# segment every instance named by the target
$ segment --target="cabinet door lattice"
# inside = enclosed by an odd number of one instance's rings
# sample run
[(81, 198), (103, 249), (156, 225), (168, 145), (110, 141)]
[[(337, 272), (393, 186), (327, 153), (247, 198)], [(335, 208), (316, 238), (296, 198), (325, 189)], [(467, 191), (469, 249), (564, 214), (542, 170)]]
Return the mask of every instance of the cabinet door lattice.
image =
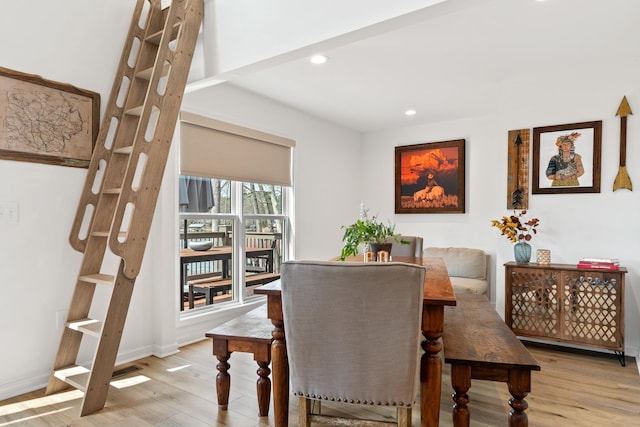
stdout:
[(517, 333), (521, 333), (525, 335), (557, 335), (559, 331), (559, 324), (558, 285), (555, 274), (538, 270), (531, 270), (519, 269), (512, 272), (513, 277), (511, 288), (511, 328)]
[(617, 349), (621, 347), (621, 326), (619, 322), (620, 304), (620, 287), (618, 281), (615, 277), (607, 277), (601, 273), (583, 272), (564, 272), (563, 289), (564, 308), (562, 318), (562, 338)]

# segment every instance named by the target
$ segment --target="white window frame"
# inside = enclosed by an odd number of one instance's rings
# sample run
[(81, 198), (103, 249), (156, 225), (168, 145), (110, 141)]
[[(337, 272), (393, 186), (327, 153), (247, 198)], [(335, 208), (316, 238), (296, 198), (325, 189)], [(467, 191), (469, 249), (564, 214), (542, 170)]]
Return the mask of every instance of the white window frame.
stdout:
[(195, 315), (214, 312), (266, 298), (260, 295), (245, 296), (245, 268), (246, 240), (245, 225), (247, 220), (260, 219), (270, 219), (282, 221), (282, 261), (287, 260), (290, 251), (292, 235), (289, 211), (289, 201), (292, 192), (290, 187), (282, 185), (282, 214), (243, 214), (243, 201), (242, 186), (243, 182), (230, 180), (230, 193), (232, 201), (230, 213), (187, 213), (177, 212), (180, 223), (186, 219), (195, 219), (210, 220), (214, 219), (229, 220), (233, 221), (232, 240), (232, 290), (233, 300), (222, 304), (206, 306), (196, 309), (187, 309), (179, 312), (180, 319), (185, 319)]

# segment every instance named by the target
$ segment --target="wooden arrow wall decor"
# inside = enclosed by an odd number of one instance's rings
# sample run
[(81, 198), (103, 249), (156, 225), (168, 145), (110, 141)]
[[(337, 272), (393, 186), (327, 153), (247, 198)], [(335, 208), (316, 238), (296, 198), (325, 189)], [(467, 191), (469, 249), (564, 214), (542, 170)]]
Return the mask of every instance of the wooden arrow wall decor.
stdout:
[(521, 129), (508, 131), (508, 165), (507, 188), (507, 209), (528, 209), (529, 179), (529, 161), (530, 129)]
[(617, 116), (620, 116), (620, 153), (619, 170), (614, 182), (613, 191), (624, 188), (625, 189), (632, 190), (632, 183), (626, 168), (626, 145), (627, 123), (627, 116), (633, 113), (631, 109), (625, 96), (624, 96), (616, 113)]

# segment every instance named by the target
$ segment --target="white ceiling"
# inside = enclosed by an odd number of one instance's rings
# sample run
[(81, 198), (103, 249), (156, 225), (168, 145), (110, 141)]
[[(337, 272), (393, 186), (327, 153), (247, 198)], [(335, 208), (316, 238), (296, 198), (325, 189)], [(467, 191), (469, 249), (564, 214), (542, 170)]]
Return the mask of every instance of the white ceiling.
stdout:
[[(540, 73), (548, 73), (557, 67), (587, 67), (607, 63), (613, 66), (640, 59), (640, 0), (489, 0), (461, 8), (449, 10), (436, 6), (403, 18), (403, 28), (389, 30), (393, 25), (379, 26), (379, 33), (353, 41), (354, 37), (342, 44), (336, 39), (301, 50), (283, 60), (275, 60), (225, 77), (233, 84), (268, 97), (316, 116), (362, 132), (490, 114), (499, 107), (499, 94), (506, 82)], [(320, 51), (329, 57), (329, 62), (321, 66), (313, 66), (308, 61), (308, 55)], [(409, 107), (418, 111), (414, 117), (406, 117), (403, 113)]]

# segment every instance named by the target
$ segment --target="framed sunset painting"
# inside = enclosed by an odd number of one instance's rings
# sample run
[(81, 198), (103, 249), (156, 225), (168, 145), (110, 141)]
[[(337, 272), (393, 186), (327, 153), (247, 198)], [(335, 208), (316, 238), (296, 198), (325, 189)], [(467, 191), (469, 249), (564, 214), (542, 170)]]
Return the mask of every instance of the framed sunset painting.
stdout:
[(465, 213), (465, 176), (464, 172), (465, 158), (465, 139), (454, 140), (395, 147), (395, 213)]

